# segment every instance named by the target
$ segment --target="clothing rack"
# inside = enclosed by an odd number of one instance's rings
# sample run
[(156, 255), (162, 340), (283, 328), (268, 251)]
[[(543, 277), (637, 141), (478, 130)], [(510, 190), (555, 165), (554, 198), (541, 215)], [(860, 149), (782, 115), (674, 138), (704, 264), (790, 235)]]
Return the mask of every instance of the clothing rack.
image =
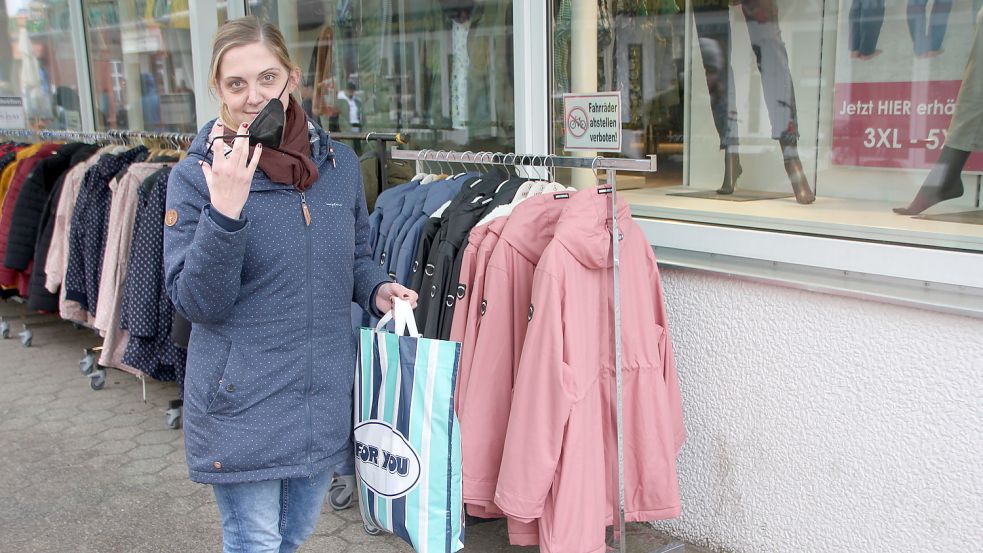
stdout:
[[(161, 132), (136, 130), (79, 131), (75, 130), (20, 129), (0, 129), (0, 141), (43, 142), (79, 142), (126, 145), (143, 143), (147, 140), (158, 141), (174, 149), (185, 149), (197, 135), (193, 133)], [(147, 402), (146, 375), (141, 372), (137, 374), (117, 367), (104, 367), (98, 364), (98, 354), (102, 346), (83, 348), (83, 355), (79, 362), (79, 371), (89, 379), (90, 387), (94, 390), (102, 389), (106, 381), (106, 368), (112, 368), (131, 374), (141, 382), (143, 401)], [(19, 334), (23, 347), (31, 347), (33, 334), (28, 325), (28, 321), (34, 327), (64, 321), (59, 318), (51, 319), (51, 314), (43, 313), (25, 313), (20, 316), (23, 323), (23, 329)], [(174, 429), (180, 427), (181, 409), (181, 400), (172, 400), (166, 413), (167, 427)], [(0, 320), (0, 334), (4, 338), (9, 337), (9, 323), (5, 320)], [(75, 328), (91, 330), (98, 334), (97, 330), (79, 321), (70, 321)], [(26, 303), (15, 296), (12, 300), (19, 303)]]
[(330, 135), (332, 139), (341, 140), (351, 140), (370, 141), (375, 142), (378, 161), (378, 173), (379, 177), (377, 194), (381, 194), (387, 181), (386, 164), (386, 159), (388, 155), (387, 142), (394, 142), (398, 145), (406, 145), (409, 139), (409, 135), (397, 132), (393, 133), (372, 132), (360, 133), (338, 132), (332, 132)]
[(38, 141), (63, 141), (102, 142), (119, 142), (124, 143), (128, 141), (153, 140), (169, 142), (178, 149), (190, 143), (197, 135), (192, 133), (176, 133), (129, 130), (86, 131), (64, 130), (5, 129), (0, 129), (0, 137), (32, 139)]
[[(394, 159), (485, 165), (546, 168), (575, 168), (607, 171), (607, 185), (610, 189), (612, 222), (613, 285), (616, 385), (616, 407), (619, 499), (616, 515), (617, 525), (613, 546), (622, 553), (626, 553), (625, 526), (624, 436), (622, 406), (623, 391), (622, 368), (622, 349), (620, 269), (619, 233), (617, 215), (617, 188), (616, 179), (618, 171), (657, 172), (656, 156), (651, 156), (647, 159), (632, 159), (597, 157), (581, 157), (532, 154), (438, 151), (429, 150), (417, 151), (396, 149), (391, 153)], [(682, 544), (672, 543), (652, 553), (664, 553), (678, 548)]]

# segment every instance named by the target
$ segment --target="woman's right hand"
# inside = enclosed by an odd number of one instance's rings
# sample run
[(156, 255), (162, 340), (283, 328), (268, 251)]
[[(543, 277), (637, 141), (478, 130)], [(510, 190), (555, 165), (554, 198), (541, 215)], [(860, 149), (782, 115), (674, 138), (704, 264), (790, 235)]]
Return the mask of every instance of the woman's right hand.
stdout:
[[(232, 219), (238, 219), (248, 196), (252, 179), (262, 152), (262, 144), (257, 144), (253, 152), (252, 159), (248, 160), (249, 141), (247, 136), (233, 139), (232, 149), (227, 158), (224, 152), (225, 142), (221, 137), (225, 134), (224, 124), (217, 119), (209, 135), (212, 146), (212, 161), (211, 165), (204, 161), (199, 162), (202, 168), (209, 191), (211, 205), (223, 215)], [(248, 135), (245, 122), (238, 130), (237, 135)]]

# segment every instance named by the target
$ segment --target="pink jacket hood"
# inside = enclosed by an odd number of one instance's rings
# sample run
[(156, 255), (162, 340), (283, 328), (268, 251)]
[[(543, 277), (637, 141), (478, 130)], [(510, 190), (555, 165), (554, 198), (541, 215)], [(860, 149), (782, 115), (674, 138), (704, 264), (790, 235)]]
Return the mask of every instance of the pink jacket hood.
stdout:
[[(555, 239), (560, 241), (567, 250), (584, 266), (591, 269), (607, 268), (613, 266), (613, 258), (611, 254), (610, 221), (611, 207), (610, 194), (597, 192), (606, 188), (593, 188), (580, 191), (571, 201), (574, 206), (566, 211), (555, 229)], [(630, 207), (622, 198), (618, 196), (618, 212), (619, 230), (623, 238), (629, 233), (636, 231), (634, 226), (627, 224), (631, 219)]]
[(552, 239), (557, 228), (557, 222), (563, 210), (576, 193), (573, 190), (539, 195), (524, 201), (515, 207), (511, 216), (501, 235), (501, 239), (507, 241), (514, 249), (534, 266), (538, 263), (543, 251)]

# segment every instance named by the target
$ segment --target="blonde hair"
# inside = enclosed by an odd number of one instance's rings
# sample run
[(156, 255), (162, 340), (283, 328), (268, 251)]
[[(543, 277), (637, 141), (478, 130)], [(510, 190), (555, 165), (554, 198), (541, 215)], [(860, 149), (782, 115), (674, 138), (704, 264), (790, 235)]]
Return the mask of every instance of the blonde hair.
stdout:
[[(214, 37), (210, 69), (209, 82), (215, 91), (219, 91), (219, 69), (222, 58), (229, 49), (259, 42), (265, 45), (281, 64), (287, 68), (290, 73), (300, 68), (291, 61), (284, 37), (278, 28), (270, 22), (262, 20), (255, 16), (248, 16), (228, 21), (219, 28)], [(228, 129), (235, 129), (238, 123), (233, 120), (226, 104), (221, 100), (220, 118)]]

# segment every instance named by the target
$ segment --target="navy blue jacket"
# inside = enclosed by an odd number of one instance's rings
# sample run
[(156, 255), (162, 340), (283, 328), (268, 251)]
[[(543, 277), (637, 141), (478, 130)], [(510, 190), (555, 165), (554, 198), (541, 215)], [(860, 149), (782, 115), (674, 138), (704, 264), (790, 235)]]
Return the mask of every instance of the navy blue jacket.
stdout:
[(188, 156), (173, 168), (168, 184), (164, 236), (165, 285), (175, 308), (193, 324), (187, 355), (184, 412), (186, 454), (192, 480), (204, 483), (234, 483), (300, 477), (327, 470), (353, 454), (351, 446), (353, 381), (356, 346), (349, 316), (352, 300), (371, 312), (375, 289), (389, 278), (370, 257), (368, 221), (358, 159), (352, 150), (334, 141), (316, 124), (311, 131), (312, 158), (319, 170), (319, 178), (305, 194), (312, 221), (307, 227), (302, 213), (300, 192), (291, 187), (273, 182), (258, 169), (239, 220), (230, 219), (213, 210), (199, 160), (212, 158), (205, 146), (212, 121), (204, 126), (190, 148)]

